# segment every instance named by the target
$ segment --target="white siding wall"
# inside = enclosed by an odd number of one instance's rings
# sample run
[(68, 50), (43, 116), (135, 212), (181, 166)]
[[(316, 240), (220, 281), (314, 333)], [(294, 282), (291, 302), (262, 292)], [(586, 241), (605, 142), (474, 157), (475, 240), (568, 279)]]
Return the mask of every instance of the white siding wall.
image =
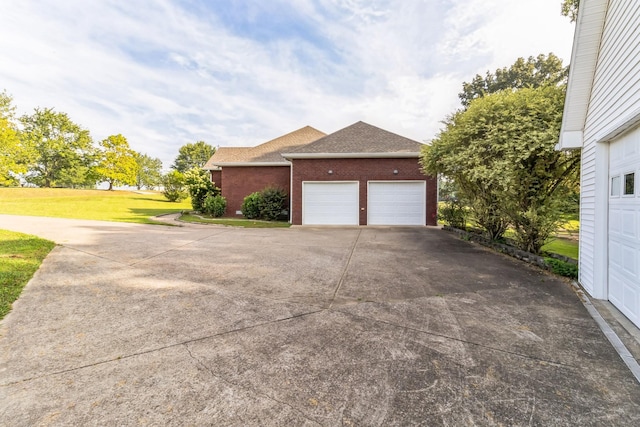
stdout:
[(640, 6), (638, 0), (611, 0), (609, 3), (584, 130), (584, 145), (582, 153), (581, 187), (580, 274), (580, 281), (587, 291), (597, 298), (606, 298), (607, 239), (608, 181), (608, 143), (602, 143), (603, 139), (632, 119), (640, 104)]

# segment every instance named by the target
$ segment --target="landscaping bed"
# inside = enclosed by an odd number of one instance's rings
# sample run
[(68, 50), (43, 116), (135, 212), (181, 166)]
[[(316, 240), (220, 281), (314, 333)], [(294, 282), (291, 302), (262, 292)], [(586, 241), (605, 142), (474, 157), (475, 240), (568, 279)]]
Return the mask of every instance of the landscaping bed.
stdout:
[(577, 279), (578, 269), (578, 263), (575, 259), (558, 254), (550, 253), (546, 253), (542, 256), (534, 254), (518, 249), (515, 245), (511, 244), (509, 239), (505, 239), (505, 243), (495, 241), (491, 240), (479, 233), (460, 229), (445, 225), (442, 230), (452, 232), (462, 239), (475, 242), (528, 263), (560, 275)]

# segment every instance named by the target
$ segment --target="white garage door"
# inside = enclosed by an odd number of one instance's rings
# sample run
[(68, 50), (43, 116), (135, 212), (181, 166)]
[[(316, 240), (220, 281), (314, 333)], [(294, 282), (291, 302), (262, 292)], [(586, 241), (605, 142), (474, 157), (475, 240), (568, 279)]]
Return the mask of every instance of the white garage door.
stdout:
[(382, 182), (370, 181), (368, 184), (368, 225), (425, 225), (425, 220), (426, 208), (425, 204), (426, 198), (426, 181), (392, 181)]
[(303, 190), (302, 223), (308, 225), (359, 225), (359, 183), (357, 182), (303, 182)]
[(640, 192), (640, 186), (638, 182), (640, 177), (640, 128), (610, 143), (609, 241), (608, 288), (610, 301), (635, 324), (640, 326)]

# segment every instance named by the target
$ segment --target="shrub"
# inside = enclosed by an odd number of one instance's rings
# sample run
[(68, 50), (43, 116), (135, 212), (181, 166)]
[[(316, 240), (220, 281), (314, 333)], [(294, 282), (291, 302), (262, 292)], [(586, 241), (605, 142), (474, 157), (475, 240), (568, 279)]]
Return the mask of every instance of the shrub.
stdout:
[(194, 210), (204, 212), (203, 205), (207, 197), (212, 196), (216, 196), (220, 194), (220, 189), (216, 187), (210, 178), (209, 174), (206, 170), (198, 168), (192, 168), (184, 174), (186, 187), (187, 187), (191, 200), (192, 206)]
[(171, 202), (178, 202), (183, 200), (187, 197), (187, 193), (184, 188), (184, 175), (177, 171), (171, 171), (163, 177), (162, 181), (164, 186), (163, 195)]
[(552, 272), (556, 274), (574, 279), (578, 279), (578, 266), (574, 264), (570, 263), (554, 258), (547, 257), (543, 259), (550, 267)]
[(465, 206), (458, 200), (454, 199), (442, 203), (438, 210), (439, 219), (445, 222), (450, 226), (456, 228), (464, 230), (466, 229), (466, 213)]
[(263, 219), (272, 221), (280, 218), (284, 209), (287, 196), (286, 192), (280, 188), (272, 187), (268, 187), (261, 191), (262, 201), (260, 208), (260, 217)]
[(241, 209), (244, 216), (249, 219), (262, 219), (272, 221), (280, 218), (285, 207), (287, 195), (284, 190), (274, 187), (267, 187), (261, 191), (253, 193), (244, 198)]
[(262, 202), (262, 194), (259, 192), (255, 192), (243, 198), (243, 203), (241, 207), (242, 212), (244, 217), (251, 219), (255, 219), (260, 218), (260, 213)]
[(219, 217), (223, 216), (226, 210), (227, 203), (225, 198), (220, 195), (210, 195), (205, 198), (203, 203), (202, 210), (203, 212), (211, 215), (214, 217)]

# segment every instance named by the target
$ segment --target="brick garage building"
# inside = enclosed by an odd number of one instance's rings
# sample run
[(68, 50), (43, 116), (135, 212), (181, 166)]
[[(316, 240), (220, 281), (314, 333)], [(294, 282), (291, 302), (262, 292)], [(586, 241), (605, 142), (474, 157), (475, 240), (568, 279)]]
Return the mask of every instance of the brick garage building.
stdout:
[(292, 224), (322, 225), (436, 225), (437, 205), (437, 180), (433, 177), (425, 176), (422, 172), (418, 160), (422, 144), (362, 122), (359, 122), (282, 155), (292, 163), (291, 209)]
[[(240, 205), (245, 196), (264, 187), (271, 182), (285, 189), (290, 196), (291, 222), (296, 225), (436, 225), (437, 205), (437, 182), (435, 177), (426, 176), (422, 173), (418, 160), (422, 144), (362, 122), (358, 122), (348, 127), (326, 136), (317, 130), (307, 127), (282, 137), (287, 138), (300, 132), (313, 140), (306, 143), (287, 144), (277, 139), (252, 149), (240, 148), (219, 149), (206, 166), (212, 173), (212, 179), (220, 186), (231, 210)], [(246, 158), (251, 151), (267, 145), (271, 165), (256, 155)], [(229, 216), (233, 216), (236, 212), (228, 209)]]

